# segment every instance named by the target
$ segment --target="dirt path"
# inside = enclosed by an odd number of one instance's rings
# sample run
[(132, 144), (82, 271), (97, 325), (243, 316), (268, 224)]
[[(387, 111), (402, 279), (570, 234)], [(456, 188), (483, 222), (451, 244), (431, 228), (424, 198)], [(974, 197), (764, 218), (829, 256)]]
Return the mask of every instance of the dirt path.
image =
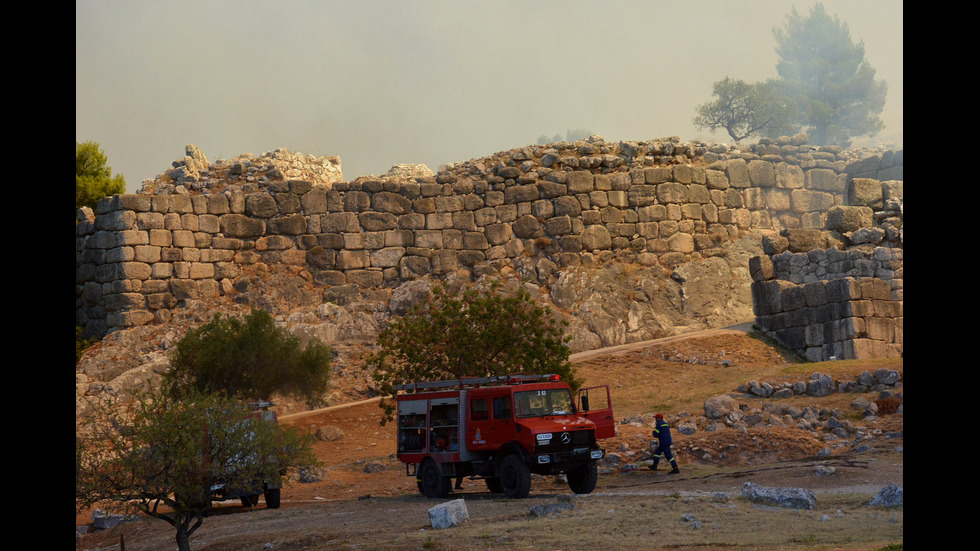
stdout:
[(593, 350), (585, 351), (573, 354), (569, 358), (571, 362), (576, 363), (599, 357), (610, 356), (672, 342), (712, 337), (721, 335), (744, 334), (751, 332), (752, 328), (752, 321), (724, 328), (711, 329), (690, 333), (677, 335), (651, 340), (625, 344)]

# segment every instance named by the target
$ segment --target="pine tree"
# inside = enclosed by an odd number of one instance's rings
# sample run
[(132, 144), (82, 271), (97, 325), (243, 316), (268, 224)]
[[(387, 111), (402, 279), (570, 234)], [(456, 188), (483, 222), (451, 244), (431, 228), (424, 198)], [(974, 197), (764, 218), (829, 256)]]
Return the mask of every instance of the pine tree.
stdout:
[(107, 166), (107, 157), (97, 142), (91, 141), (80, 143), (76, 141), (76, 210), (83, 207), (89, 207), (94, 209), (101, 198), (125, 192), (125, 178), (121, 175), (113, 175), (111, 167)]
[(802, 130), (808, 133), (810, 143), (817, 145), (831, 144), (845, 146), (849, 145), (852, 137), (862, 135), (873, 136), (885, 126), (879, 117), (884, 106), (887, 90), (886, 82), (875, 79), (875, 70), (865, 59), (863, 41), (856, 44), (851, 40), (848, 26), (835, 16), (830, 16), (821, 4), (816, 4), (807, 16), (803, 16), (794, 9), (783, 29), (774, 29), (778, 56), (777, 71), (781, 79), (780, 83), (781, 93), (796, 107), (797, 121)]

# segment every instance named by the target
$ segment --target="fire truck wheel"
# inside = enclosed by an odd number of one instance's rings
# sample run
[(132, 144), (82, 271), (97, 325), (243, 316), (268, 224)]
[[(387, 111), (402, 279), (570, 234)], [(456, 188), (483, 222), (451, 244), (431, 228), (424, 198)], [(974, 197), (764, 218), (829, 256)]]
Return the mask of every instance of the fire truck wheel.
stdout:
[(588, 494), (592, 492), (596, 485), (598, 476), (597, 471), (597, 465), (593, 460), (579, 467), (566, 473), (566, 476), (571, 490), (577, 494)]
[(441, 470), (435, 462), (430, 459), (426, 459), (421, 465), (418, 479), (420, 492), (427, 497), (434, 498), (442, 498), (447, 497), (451, 490), (452, 482), (450, 478), (443, 476)]
[(264, 497), (267, 508), (274, 509), (279, 509), (281, 502), (281, 490), (277, 488), (273, 489), (266, 489), (264, 493)]
[(254, 507), (258, 504), (259, 498), (259, 494), (254, 494), (252, 495), (244, 495), (240, 497), (241, 502), (244, 507)]
[(517, 499), (527, 497), (529, 493), (531, 484), (530, 470), (527, 464), (517, 455), (509, 455), (503, 459), (500, 468), (500, 480), (503, 491), (508, 497)]

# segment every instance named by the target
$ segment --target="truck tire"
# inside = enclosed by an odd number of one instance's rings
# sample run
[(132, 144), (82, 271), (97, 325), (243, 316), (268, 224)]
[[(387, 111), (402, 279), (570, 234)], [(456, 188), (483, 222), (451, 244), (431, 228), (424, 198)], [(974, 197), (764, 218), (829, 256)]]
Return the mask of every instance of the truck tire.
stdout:
[(450, 478), (443, 476), (442, 472), (438, 465), (432, 459), (425, 459), (420, 467), (418, 478), (418, 486), (421, 493), (427, 497), (434, 498), (445, 498), (451, 491), (452, 482)]
[(244, 507), (254, 507), (258, 504), (259, 498), (259, 494), (252, 494), (250, 495), (242, 495), (240, 498), (241, 502)]
[(527, 497), (529, 493), (531, 484), (530, 470), (527, 464), (516, 454), (512, 454), (505, 457), (501, 463), (500, 468), (500, 477), (499, 477), (503, 492), (507, 497), (518, 499)]
[(598, 476), (597, 471), (597, 466), (595, 461), (591, 461), (565, 473), (566, 475), (570, 489), (577, 494), (588, 494), (592, 492), (596, 485)]
[(492, 493), (503, 493), (503, 488), (501, 482), (499, 478), (486, 478), (485, 481), (489, 491)]
[(266, 489), (264, 492), (264, 497), (267, 508), (274, 509), (279, 509), (281, 502), (281, 491), (278, 487), (274, 489)]

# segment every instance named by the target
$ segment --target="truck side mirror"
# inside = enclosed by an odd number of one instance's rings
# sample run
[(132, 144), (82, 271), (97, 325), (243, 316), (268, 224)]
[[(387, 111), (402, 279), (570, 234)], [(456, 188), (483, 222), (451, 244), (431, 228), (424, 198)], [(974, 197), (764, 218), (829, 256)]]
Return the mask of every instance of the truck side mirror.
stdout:
[(583, 412), (588, 412), (589, 410), (589, 400), (588, 395), (583, 395), (581, 398), (581, 404)]

